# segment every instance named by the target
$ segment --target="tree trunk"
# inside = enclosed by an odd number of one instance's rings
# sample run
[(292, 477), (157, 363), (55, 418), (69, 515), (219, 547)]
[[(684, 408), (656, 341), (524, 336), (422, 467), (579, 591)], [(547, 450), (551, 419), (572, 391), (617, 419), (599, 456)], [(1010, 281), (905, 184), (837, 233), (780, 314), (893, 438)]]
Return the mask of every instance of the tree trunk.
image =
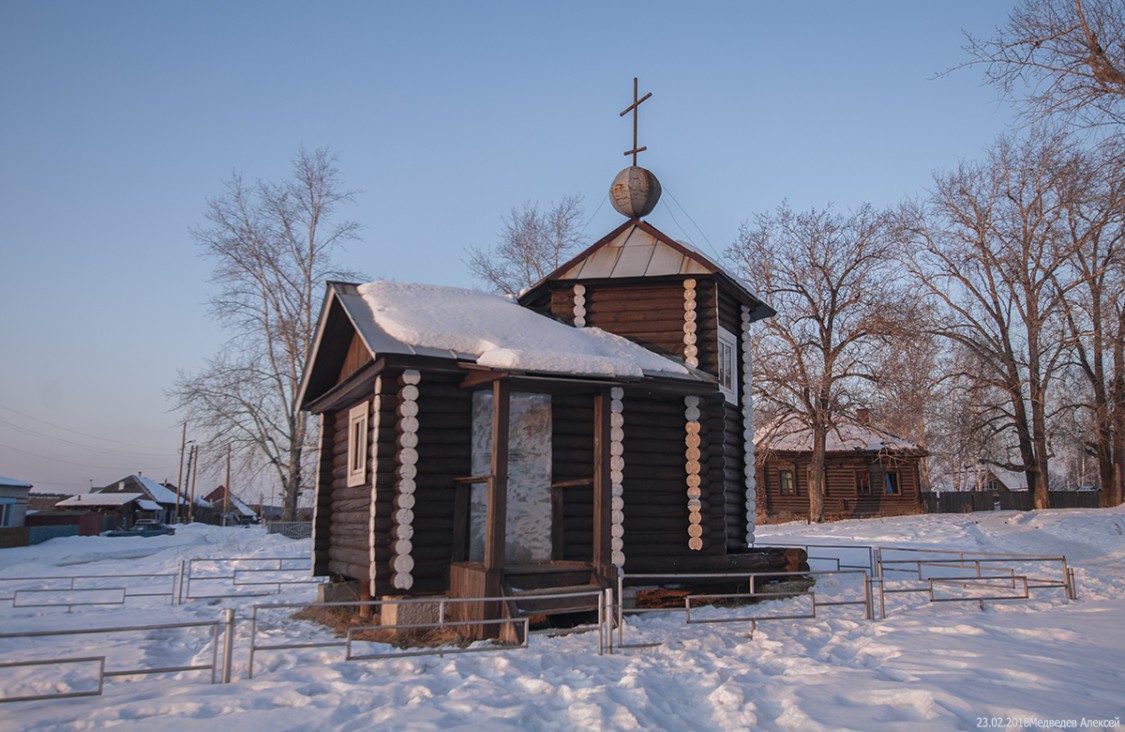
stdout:
[(808, 471), (809, 515), (809, 522), (821, 523), (824, 521), (825, 477), (825, 458), (826, 428), (818, 423), (813, 430), (812, 456)]

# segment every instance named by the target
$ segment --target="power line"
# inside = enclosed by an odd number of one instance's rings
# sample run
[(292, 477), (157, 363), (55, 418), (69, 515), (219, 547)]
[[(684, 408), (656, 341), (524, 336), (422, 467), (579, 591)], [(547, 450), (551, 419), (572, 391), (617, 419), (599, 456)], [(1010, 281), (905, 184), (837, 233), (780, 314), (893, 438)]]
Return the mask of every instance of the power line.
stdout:
[[(706, 242), (712, 254), (716, 256), (717, 261), (721, 261), (722, 255), (716, 249), (699, 225), (694, 220), (689, 213), (676, 198), (668, 188), (663, 189), (676, 204), (697, 230)], [(672, 220), (676, 221), (674, 215)], [(679, 226), (678, 221), (676, 226)]]
[[(53, 462), (61, 463), (80, 467), (91, 468), (101, 470), (128, 470), (128, 468), (110, 467), (94, 465), (65, 460), (44, 455), (2, 443), (0, 443), (0, 446), (5, 448)], [(170, 469), (169, 465), (166, 469)], [(165, 466), (160, 467), (165, 469)]]
[(122, 441), (82, 432), (35, 417), (0, 404), (0, 408), (21, 416), (52, 427), (93, 439), (149, 450), (167, 450), (167, 447), (157, 447), (126, 442)]
[[(30, 429), (21, 425), (4, 420), (0, 420), (0, 424), (7, 425), (20, 431), (32, 434), (67, 445), (86, 449), (118, 454), (133, 457), (154, 457), (146, 453), (138, 453), (116, 450), (109, 448), (96, 446), (64, 439)], [(159, 453), (166, 454), (173, 451), (168, 448), (160, 448)], [(158, 451), (154, 447), (153, 451)]]

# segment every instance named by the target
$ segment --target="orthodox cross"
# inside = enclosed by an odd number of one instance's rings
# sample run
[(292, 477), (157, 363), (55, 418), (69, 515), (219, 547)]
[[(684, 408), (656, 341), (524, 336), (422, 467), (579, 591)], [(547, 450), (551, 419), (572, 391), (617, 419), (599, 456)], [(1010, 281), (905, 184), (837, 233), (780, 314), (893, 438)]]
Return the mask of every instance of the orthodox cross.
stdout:
[(651, 97), (652, 93), (647, 93), (642, 97), (638, 99), (638, 79), (634, 76), (634, 99), (632, 104), (620, 113), (622, 117), (632, 111), (633, 115), (633, 149), (625, 152), (624, 155), (633, 155), (633, 163), (634, 168), (637, 164), (637, 153), (647, 150), (647, 146), (638, 147), (637, 142), (637, 127), (638, 109), (639, 105)]

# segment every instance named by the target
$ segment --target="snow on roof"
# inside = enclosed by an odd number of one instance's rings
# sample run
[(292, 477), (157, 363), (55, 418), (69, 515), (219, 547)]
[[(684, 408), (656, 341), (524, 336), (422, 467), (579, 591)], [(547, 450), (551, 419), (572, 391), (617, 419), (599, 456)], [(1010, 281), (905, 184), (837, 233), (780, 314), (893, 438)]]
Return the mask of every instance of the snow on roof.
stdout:
[(145, 499), (141, 499), (136, 502), (139, 508), (146, 511), (163, 511), (162, 507), (158, 504), (152, 501)]
[[(856, 451), (879, 452), (885, 450), (918, 450), (920, 445), (873, 427), (851, 423), (843, 423), (831, 428), (826, 437), (826, 452), (843, 452)], [(812, 430), (793, 417), (782, 417), (758, 429), (755, 434), (755, 444), (777, 451), (812, 452)]]
[(236, 497), (232, 495), (230, 499), (231, 506), (239, 513), (244, 516), (252, 517), (257, 515), (255, 511), (247, 506), (247, 505)]
[(99, 506), (123, 506), (144, 496), (140, 493), (88, 493), (76, 495), (58, 502), (56, 506), (66, 507)]
[[(163, 504), (169, 504), (176, 505), (178, 497), (174, 489), (169, 488), (145, 476), (134, 476), (156, 502)], [(196, 497), (194, 501), (195, 505), (206, 506), (211, 505), (201, 498)], [(181, 501), (186, 504), (188, 501), (185, 495)]]
[(392, 338), (412, 348), (442, 351), (490, 368), (608, 377), (640, 377), (645, 375), (690, 376), (686, 367), (623, 338), (596, 328), (574, 328), (542, 316), (507, 299), (453, 287), (377, 281), (358, 286), (358, 290), (378, 327)]
[(1, 475), (0, 476), (0, 486), (19, 488), (33, 488), (32, 484), (27, 482)]

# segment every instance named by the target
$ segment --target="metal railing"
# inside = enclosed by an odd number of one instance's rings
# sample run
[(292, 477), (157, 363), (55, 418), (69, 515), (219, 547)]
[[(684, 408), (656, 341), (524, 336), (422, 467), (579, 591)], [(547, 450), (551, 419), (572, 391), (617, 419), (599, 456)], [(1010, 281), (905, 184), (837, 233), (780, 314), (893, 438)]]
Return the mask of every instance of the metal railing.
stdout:
[[(32, 607), (67, 607), (69, 612), (76, 606), (123, 605), (131, 598), (150, 597), (168, 597), (170, 604), (176, 596), (177, 574), (115, 574), (111, 575), (86, 575), (0, 578), (0, 602), (11, 602), (13, 608)], [(165, 582), (169, 583), (166, 589), (155, 587)]]
[[(985, 601), (1005, 601), (1029, 599), (1032, 589), (1062, 589), (1067, 600), (1077, 600), (1077, 593), (1074, 572), (1063, 555), (1037, 555), (914, 548), (878, 547), (875, 552), (880, 600), (880, 618), (886, 619), (886, 596), (898, 594), (923, 594), (931, 602), (977, 602), (983, 611)], [(964, 594), (938, 598), (935, 594), (935, 583), (939, 586), (960, 587)], [(1013, 593), (985, 595), (978, 592), (977, 588), (1000, 589), (1000, 581)], [(1022, 583), (1023, 593), (1017, 590)]]
[[(210, 663), (191, 663), (173, 666), (106, 669), (106, 655), (24, 660), (0, 663), (0, 672), (11, 669), (98, 663), (97, 688), (83, 691), (62, 691), (50, 694), (8, 694), (0, 687), (0, 703), (101, 695), (106, 678), (174, 673), (211, 671), (211, 683), (230, 683), (234, 636), (234, 610), (227, 609), (223, 620), (110, 627), (86, 629), (54, 630), (0, 634), (0, 641), (33, 638), (51, 638), (201, 628), (210, 628)], [(223, 651), (220, 664), (220, 631), (223, 636)]]
[[(224, 557), (220, 558), (196, 558), (180, 561), (180, 579), (176, 596), (177, 604), (193, 600), (262, 596), (280, 594), (282, 587), (301, 585), (324, 584), (324, 578), (310, 577), (293, 577), (294, 572), (309, 572), (310, 562), (308, 557)], [(223, 591), (208, 590), (214, 583), (223, 583)], [(195, 594), (192, 588), (193, 582), (197, 587), (204, 585), (199, 594)], [(236, 566), (247, 564), (260, 566)]]
[[(309, 603), (275, 603), (257, 604), (252, 607), (250, 638), (248, 678), (253, 678), (255, 659), (258, 652), (320, 648), (341, 648), (345, 649), (344, 660), (360, 660), (429, 655), (440, 655), (509, 650), (527, 647), (529, 636), (529, 620), (527, 616), (489, 620), (450, 620), (449, 606), (471, 603), (494, 602), (498, 603), (511, 602), (513, 597), (488, 597), (466, 598), (432, 597), (409, 599)], [(281, 609), (339, 608), (345, 607), (374, 609), (390, 606), (432, 606), (437, 605), (438, 620), (433, 622), (366, 626), (350, 628), (344, 639), (304, 642), (291, 642), (264, 644), (259, 642), (260, 612)], [(353, 654), (354, 633), (364, 630), (431, 630), (505, 624), (520, 626), (523, 630), (523, 641), (518, 644), (496, 644), (484, 646), (461, 647), (448, 645), (407, 651), (361, 654)], [(550, 601), (583, 598), (590, 598), (596, 600), (598, 616), (598, 654), (602, 655), (607, 647), (612, 647), (612, 634), (605, 626), (612, 618), (613, 599), (611, 590), (596, 590), (585, 592), (557, 593), (536, 595), (534, 599)]]
[(279, 534), (292, 539), (306, 539), (312, 536), (312, 521), (291, 521), (287, 522), (277, 521), (271, 521), (266, 524), (268, 534)]
[[(625, 613), (666, 612), (672, 608), (624, 608), (624, 590), (627, 582), (641, 582), (659, 580), (661, 585), (680, 584), (703, 581), (745, 581), (749, 592), (721, 593), (692, 593), (684, 597), (685, 622), (689, 624), (704, 623), (750, 622), (753, 634), (758, 622), (768, 620), (815, 619), (817, 607), (863, 606), (864, 619), (873, 619), (874, 601), (871, 577), (861, 569), (844, 570), (702, 573), (641, 573), (627, 574), (619, 571), (618, 578), (616, 616), (619, 648), (635, 648), (650, 647), (656, 644), (625, 644), (624, 639)], [(692, 607), (704, 603), (713, 604), (717, 600), (745, 606), (748, 602), (798, 598), (809, 598), (810, 612), (797, 615), (776, 615), (771, 612), (776, 606), (764, 607), (761, 612), (730, 617), (714, 617), (703, 620), (691, 620)], [(811, 590), (757, 591), (761, 580), (791, 580), (814, 579), (818, 577), (832, 577), (837, 578), (858, 577), (860, 599), (817, 599), (817, 594)], [(823, 592), (820, 597), (836, 597)]]
[[(788, 547), (804, 549), (812, 569), (812, 562), (825, 562), (834, 563), (836, 571), (843, 570), (862, 569), (872, 576), (876, 574), (874, 547), (867, 545), (847, 544), (801, 543), (778, 541), (769, 541), (768, 545), (772, 547)], [(845, 556), (833, 556), (839, 554)]]

